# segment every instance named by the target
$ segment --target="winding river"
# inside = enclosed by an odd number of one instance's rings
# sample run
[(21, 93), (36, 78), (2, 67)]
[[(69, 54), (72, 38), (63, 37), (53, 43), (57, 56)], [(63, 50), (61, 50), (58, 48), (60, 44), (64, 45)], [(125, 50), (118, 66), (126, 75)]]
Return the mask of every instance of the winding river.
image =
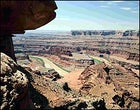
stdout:
[(38, 58), (39, 58), (43, 60), (45, 64), (45, 67), (48, 68), (55, 69), (55, 71), (57, 71), (61, 76), (65, 76), (63, 75), (70, 73), (66, 71), (59, 67), (55, 64), (49, 60), (48, 59), (48, 58), (41, 56), (32, 56)]

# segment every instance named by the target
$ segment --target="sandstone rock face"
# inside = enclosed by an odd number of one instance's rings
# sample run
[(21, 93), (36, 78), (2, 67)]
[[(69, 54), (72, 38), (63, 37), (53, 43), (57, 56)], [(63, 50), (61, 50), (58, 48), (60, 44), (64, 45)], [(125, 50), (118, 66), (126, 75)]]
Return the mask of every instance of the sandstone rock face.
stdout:
[(0, 1), (0, 33), (2, 34), (6, 34), (23, 33), (25, 29), (26, 30), (35, 29), (43, 25), (44, 25), (49, 22), (55, 18), (56, 14), (54, 11), (57, 7), (55, 3), (55, 2), (47, 0), (48, 1), (37, 0), (39, 1), (20, 1), (16, 0), (12, 1), (2, 1), (4, 0)]
[[(123, 109), (121, 108), (130, 109), (139, 109), (139, 92), (138, 88), (139, 86), (138, 82), (139, 78), (136, 74), (131, 71), (131, 69), (129, 70), (120, 66), (121, 65), (115, 65), (115, 64), (109, 67), (103, 63), (95, 65), (92, 65), (88, 67), (83, 71), (79, 77), (79, 80), (81, 80), (82, 84), (81, 90), (80, 88), (81, 93), (89, 94), (93, 96), (99, 96), (104, 98), (105, 100), (106, 106), (107, 108), (118, 109)], [(101, 105), (105, 103), (103, 101)], [(96, 104), (98, 105), (97, 102)]]
[(1, 101), (0, 105), (1, 109), (21, 109), (22, 106), (22, 109), (32, 108), (32, 104), (31, 104), (32, 102), (30, 98), (29, 99), (28, 84), (28, 80), (24, 74), (20, 71), (18, 69), (18, 65), (9, 57), (3, 53), (1, 53), (1, 63), (0, 78), (1, 90), (0, 88), (1, 95), (0, 99)]
[(49, 69), (49, 70), (44, 72), (37, 70), (33, 71), (33, 73), (39, 75), (43, 77), (43, 76), (52, 80), (53, 81), (55, 81), (61, 78), (60, 74), (53, 69)]
[[(99, 65), (92, 65), (88, 67), (83, 71), (79, 77), (79, 81), (80, 79), (83, 84), (82, 88), (80, 89), (82, 90), (84, 90), (89, 91), (93, 86), (93, 89), (95, 85), (96, 86), (99, 84), (106, 83), (107, 79), (107, 77), (109, 77), (108, 73), (106, 72), (105, 68), (107, 68), (105, 64), (106, 63), (103, 63)], [(93, 81), (90, 81), (91, 80)]]

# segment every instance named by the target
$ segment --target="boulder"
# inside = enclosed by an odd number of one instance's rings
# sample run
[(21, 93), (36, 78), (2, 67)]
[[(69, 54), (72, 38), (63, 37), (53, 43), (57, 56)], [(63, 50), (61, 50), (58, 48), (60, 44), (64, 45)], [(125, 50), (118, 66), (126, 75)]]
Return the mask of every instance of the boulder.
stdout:
[(0, 75), (1, 83), (0, 81), (1, 90), (0, 88), (1, 95), (0, 99), (1, 101), (0, 106), (2, 110), (5, 109), (33, 109), (34, 107), (32, 103), (32, 99), (31, 101), (30, 96), (28, 89), (28, 80), (25, 75), (25, 74), (18, 70), (18, 65), (9, 57), (3, 53), (1, 53), (1, 66)]

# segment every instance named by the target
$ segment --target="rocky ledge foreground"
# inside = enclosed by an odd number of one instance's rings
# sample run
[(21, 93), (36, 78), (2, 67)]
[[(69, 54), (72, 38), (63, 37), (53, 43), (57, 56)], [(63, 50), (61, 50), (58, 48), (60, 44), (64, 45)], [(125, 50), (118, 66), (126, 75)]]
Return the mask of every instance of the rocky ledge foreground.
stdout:
[(0, 105), (1, 109), (29, 109), (34, 108), (33, 105), (32, 101), (30, 97), (30, 93), (28, 87), (28, 80), (24, 73), (20, 71), (18, 65), (9, 57), (3, 53), (1, 53), (1, 64), (0, 81), (1, 87), (0, 91), (1, 95), (0, 100), (1, 101)]

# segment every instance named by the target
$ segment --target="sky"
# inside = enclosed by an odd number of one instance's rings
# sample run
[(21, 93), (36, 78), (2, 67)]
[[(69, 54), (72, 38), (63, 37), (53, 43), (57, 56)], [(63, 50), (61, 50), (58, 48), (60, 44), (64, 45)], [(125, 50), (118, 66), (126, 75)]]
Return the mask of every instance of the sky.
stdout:
[(56, 1), (57, 6), (58, 8), (56, 11), (56, 18), (49, 23), (35, 30), (56, 30), (60, 31), (81, 30), (125, 30), (129, 29), (138, 30), (139, 28), (139, 1)]

